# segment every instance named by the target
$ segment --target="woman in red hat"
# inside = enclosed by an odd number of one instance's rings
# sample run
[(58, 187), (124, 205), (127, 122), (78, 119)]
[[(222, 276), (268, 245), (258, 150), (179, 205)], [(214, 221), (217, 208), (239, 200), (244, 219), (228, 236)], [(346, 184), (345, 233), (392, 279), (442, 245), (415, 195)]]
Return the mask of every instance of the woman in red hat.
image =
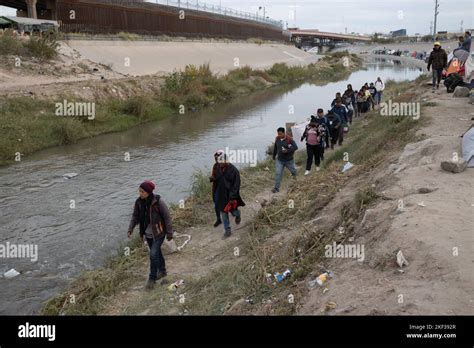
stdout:
[(152, 193), (156, 186), (153, 182), (146, 180), (139, 187), (139, 197), (136, 201), (128, 231), (128, 237), (131, 238), (135, 226), (139, 224), (140, 231), (140, 236), (143, 241), (146, 238), (150, 251), (150, 270), (149, 279), (146, 285), (146, 289), (152, 289), (157, 281), (167, 275), (166, 271), (165, 262), (161, 249), (161, 245), (163, 244), (165, 237), (170, 241), (173, 237), (172, 219), (168, 207), (159, 195)]

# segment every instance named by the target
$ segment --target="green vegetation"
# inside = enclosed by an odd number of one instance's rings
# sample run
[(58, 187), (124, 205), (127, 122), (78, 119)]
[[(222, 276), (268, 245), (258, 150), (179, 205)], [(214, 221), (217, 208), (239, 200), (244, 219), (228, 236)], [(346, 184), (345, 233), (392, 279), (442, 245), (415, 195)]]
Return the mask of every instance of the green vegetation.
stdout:
[(14, 36), (13, 30), (5, 30), (1, 36), (0, 34), (0, 55), (13, 55), (23, 57), (34, 57), (40, 60), (49, 60), (55, 58), (57, 55), (58, 42), (57, 41), (57, 34), (51, 31), (40, 36), (32, 35), (29, 39), (21, 40)]
[[(328, 61), (321, 67), (316, 64), (311, 64), (306, 67), (289, 67), (284, 64), (276, 64), (268, 70), (255, 70), (249, 67), (245, 67), (233, 70), (224, 76), (218, 76), (212, 73), (207, 64), (199, 67), (188, 66), (182, 71), (172, 73), (166, 77), (161, 93), (133, 96), (124, 101), (118, 98), (111, 98), (96, 104), (95, 118), (89, 121), (86, 117), (56, 116), (55, 102), (66, 101), (83, 103), (75, 97), (65, 96), (53, 101), (21, 97), (0, 101), (0, 128), (2, 136), (0, 140), (0, 165), (10, 163), (14, 160), (16, 153), (27, 155), (44, 148), (75, 143), (79, 140), (105, 133), (125, 130), (146, 122), (156, 121), (178, 113), (182, 107), (191, 110), (195, 110), (275, 85), (296, 82), (311, 81), (321, 83), (338, 80), (349, 75), (350, 71), (341, 64), (338, 57)], [(28, 47), (21, 44), (22, 50), (27, 48), (45, 57), (49, 55), (48, 49), (53, 47), (53, 41), (49, 42), (47, 38), (32, 38)], [(12, 52), (17, 49), (18, 41), (7, 34), (0, 38), (0, 48), (4, 46)]]
[[(174, 309), (179, 312), (186, 310), (191, 314), (207, 315), (224, 313), (232, 304), (241, 299), (251, 299), (258, 310), (267, 299), (272, 299), (273, 314), (293, 314), (295, 306), (288, 304), (287, 295), (291, 293), (296, 297), (300, 295), (295, 283), (305, 279), (315, 270), (316, 266), (324, 263), (324, 246), (335, 241), (340, 243), (352, 235), (354, 222), (362, 216), (365, 210), (379, 199), (379, 195), (369, 183), (371, 179), (367, 172), (377, 167), (389, 156), (416, 138), (415, 133), (425, 119), (416, 120), (406, 117), (382, 117), (376, 112), (371, 112), (356, 120), (345, 145), (337, 150), (326, 153), (323, 170), (307, 178), (302, 178), (295, 182), (288, 183), (288, 192), (286, 196), (263, 206), (251, 224), (249, 233), (243, 236), (240, 246), (241, 256), (238, 262), (223, 265), (197, 279), (186, 279), (186, 305), (176, 304)], [(103, 270), (89, 271), (73, 283), (69, 291), (49, 301), (42, 313), (51, 314), (83, 314), (100, 313), (111, 291), (120, 278), (123, 284), (127, 284), (134, 280), (133, 275), (125, 278), (122, 264), (119, 262), (107, 265)], [(185, 209), (172, 209), (174, 223), (181, 228), (211, 221), (212, 217), (212, 204), (208, 174), (197, 171), (192, 189), (192, 195), (186, 202)], [(251, 199), (264, 187), (271, 187), (273, 180), (274, 162), (268, 159), (255, 166), (241, 170), (242, 194), (244, 198)], [(309, 224), (344, 186), (356, 177), (364, 180), (357, 192), (336, 214), (339, 219), (334, 223)], [(400, 102), (415, 101), (418, 97), (414, 93), (422, 84), (422, 78), (414, 82), (388, 83), (384, 97)], [(160, 304), (160, 299), (167, 291), (164, 286), (142, 301), (127, 309), (127, 313), (136, 314), (146, 308), (149, 314), (168, 314), (168, 304)], [(265, 274), (292, 269), (292, 276), (286, 281), (275, 286), (268, 283)], [(350, 160), (355, 166), (348, 175), (341, 174), (344, 152), (350, 152)], [(83, 289), (80, 300), (64, 309), (64, 304), (70, 294), (76, 293), (78, 288)], [(147, 255), (136, 253), (128, 263), (144, 268)], [(282, 246), (270, 238), (278, 233), (292, 233)], [(93, 278), (96, 287), (107, 292), (100, 298), (95, 288), (81, 288), (83, 283), (89, 284)], [(296, 163), (301, 163), (305, 157), (304, 151), (297, 153)], [(342, 227), (347, 231), (343, 235), (333, 232)], [(289, 199), (295, 202), (295, 209), (288, 206)], [(123, 285), (116, 288), (115, 293), (128, 287)], [(399, 93), (404, 90), (410, 93)]]

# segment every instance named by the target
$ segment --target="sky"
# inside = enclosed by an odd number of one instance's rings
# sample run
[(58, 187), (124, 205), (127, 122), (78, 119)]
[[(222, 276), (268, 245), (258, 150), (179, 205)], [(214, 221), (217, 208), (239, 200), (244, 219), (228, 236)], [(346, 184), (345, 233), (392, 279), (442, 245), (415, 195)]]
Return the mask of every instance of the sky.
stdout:
[[(265, 7), (266, 15), (273, 19), (281, 20), (290, 27), (298, 27), (304, 29), (318, 29), (322, 31), (341, 33), (346, 32), (350, 33), (371, 34), (375, 32), (387, 33), (400, 29), (407, 29), (409, 36), (417, 33), (428, 34), (430, 30), (430, 22), (434, 20), (434, 14), (435, 0), (298, 0), (197, 0), (200, 3), (214, 4), (252, 13), (256, 13), (259, 6)], [(439, 10), (437, 31), (446, 30), (450, 32), (459, 32), (461, 28), (461, 20), (463, 30), (474, 28), (474, 0), (439, 0)], [(16, 11), (0, 6), (0, 15), (14, 15)], [(167, 0), (157, 0), (162, 3)], [(189, 0), (195, 4), (196, 0)], [(181, 0), (182, 4), (187, 0)], [(263, 15), (262, 9), (259, 15)]]

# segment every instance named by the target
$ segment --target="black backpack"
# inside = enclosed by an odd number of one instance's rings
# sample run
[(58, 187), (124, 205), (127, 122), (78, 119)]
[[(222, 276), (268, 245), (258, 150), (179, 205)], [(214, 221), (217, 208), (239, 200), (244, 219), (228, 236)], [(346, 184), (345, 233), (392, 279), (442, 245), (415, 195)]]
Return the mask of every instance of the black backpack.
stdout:
[(452, 73), (445, 79), (444, 84), (446, 86), (448, 94), (449, 93), (453, 93), (456, 87), (458, 86), (462, 86), (464, 85), (462, 77), (457, 73)]

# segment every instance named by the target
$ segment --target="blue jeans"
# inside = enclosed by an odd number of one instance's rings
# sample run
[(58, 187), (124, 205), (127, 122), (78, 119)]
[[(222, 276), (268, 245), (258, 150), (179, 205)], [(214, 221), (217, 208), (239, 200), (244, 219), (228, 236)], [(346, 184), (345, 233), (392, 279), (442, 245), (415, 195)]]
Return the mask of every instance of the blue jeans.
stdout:
[(377, 91), (375, 95), (375, 104), (377, 105), (381, 103), (381, 102), (383, 91)]
[(275, 168), (276, 169), (275, 174), (275, 188), (279, 190), (280, 189), (283, 170), (285, 167), (289, 169), (293, 177), (295, 177), (297, 173), (295, 166), (294, 159), (289, 161), (281, 161), (277, 159), (276, 161)]
[[(224, 231), (230, 231), (231, 229), (230, 225), (229, 214), (224, 212), (221, 212), (221, 215), (224, 226)], [(240, 212), (237, 207), (237, 209), (231, 211), (232, 216), (236, 217), (240, 216)]]
[(165, 238), (165, 234), (157, 240), (150, 238), (146, 238), (148, 244), (150, 249), (150, 269), (149, 280), (156, 280), (158, 271), (163, 272), (161, 273), (166, 273), (165, 260), (162, 253), (161, 247), (163, 243)]

